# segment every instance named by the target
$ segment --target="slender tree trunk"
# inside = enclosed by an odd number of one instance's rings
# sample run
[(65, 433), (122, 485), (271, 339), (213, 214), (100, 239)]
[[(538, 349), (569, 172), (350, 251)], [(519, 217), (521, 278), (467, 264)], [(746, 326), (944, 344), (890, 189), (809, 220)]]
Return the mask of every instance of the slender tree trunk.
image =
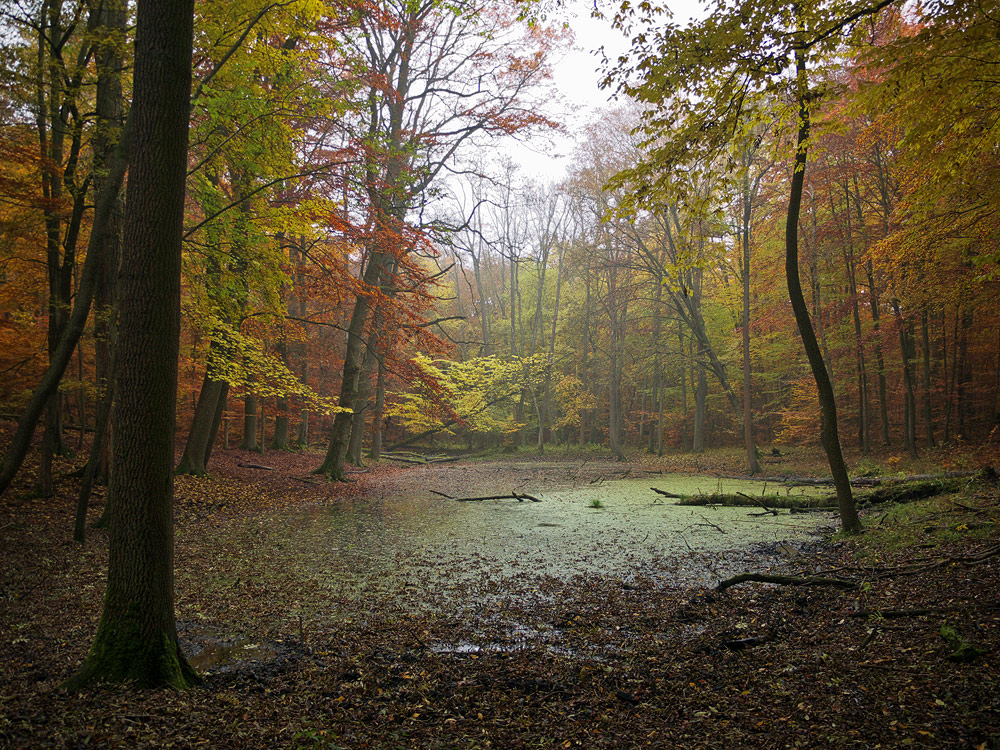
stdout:
[(611, 371), (609, 385), (609, 440), (612, 453), (616, 461), (625, 461), (623, 433), (621, 429), (623, 417), (622, 407), (621, 376), (621, 355), (617, 343), (612, 343)]
[(915, 388), (913, 370), (914, 349), (912, 328), (910, 322), (903, 319), (898, 300), (892, 299), (891, 304), (898, 328), (904, 379), (904, 446), (913, 458), (917, 458), (916, 435), (916, 407)]
[[(591, 302), (592, 295), (591, 290), (591, 276), (589, 267), (585, 277), (585, 302), (583, 336), (581, 348), (581, 388), (583, 393), (589, 392), (589, 371), (588, 352), (590, 344), (590, 324)], [(580, 419), (579, 445), (584, 446), (587, 442), (588, 410), (581, 410)]]
[(653, 313), (654, 317), (653, 334), (654, 357), (653, 390), (650, 408), (656, 413), (650, 419), (647, 452), (662, 455), (662, 409), (663, 369), (661, 348), (662, 328), (662, 279), (657, 277)]
[(378, 371), (376, 383), (376, 395), (373, 418), (373, 430), (369, 456), (376, 462), (380, 461), (382, 449), (384, 425), (386, 369), (384, 359), (380, 356), (378, 364)]
[(755, 475), (761, 472), (753, 434), (752, 409), (752, 392), (750, 346), (750, 252), (752, 205), (749, 175), (744, 175), (742, 230), (742, 322), (743, 390), (743, 411), (744, 445), (747, 455), (749, 474)]
[[(347, 410), (352, 409), (356, 399), (361, 371), (361, 358), (364, 341), (363, 334), (370, 306), (368, 298), (362, 294), (357, 297), (348, 328), (339, 406)], [(337, 481), (345, 478), (343, 468), (348, 447), (353, 415), (352, 411), (340, 411), (335, 416), (327, 452), (323, 462), (313, 473), (326, 474)], [(363, 277), (363, 282), (370, 288), (378, 287), (385, 259), (384, 254), (373, 250)]]
[[(294, 300), (298, 317), (302, 320), (306, 319), (308, 310), (306, 279), (300, 247), (304, 253), (305, 243), (305, 238), (300, 236), (298, 248), (293, 245), (290, 249), (290, 256), (295, 272), (295, 279)], [(295, 344), (296, 359), (299, 363), (300, 369), (299, 380), (305, 386), (309, 380), (308, 346), (304, 339)], [(302, 447), (307, 447), (309, 442), (309, 409), (304, 406), (300, 411), (295, 443)]]
[[(870, 259), (864, 262), (869, 292), (869, 302), (873, 323), (880, 420), (880, 435), (883, 446), (890, 445), (887, 389), (882, 341), (880, 333), (880, 309), (879, 294), (875, 283), (872, 263)], [(868, 247), (867, 233), (865, 227), (857, 175), (852, 176), (854, 184), (854, 203), (856, 216), (862, 237), (863, 248), (867, 253)]]
[(692, 447), (693, 453), (702, 453), (705, 448), (705, 425), (706, 415), (707, 381), (705, 367), (701, 363), (703, 352), (699, 350), (698, 363), (696, 367), (697, 377), (694, 395), (695, 399), (694, 424)]
[(543, 406), (542, 410), (544, 423), (539, 425), (539, 446), (545, 440), (545, 430), (551, 430), (552, 420), (552, 407), (551, 388), (552, 374), (554, 366), (557, 329), (560, 309), (561, 289), (563, 277), (563, 262), (565, 255), (564, 243), (560, 243), (557, 265), (557, 275), (553, 314), (551, 325), (550, 338), (543, 394)]
[(678, 369), (681, 390), (682, 418), (681, 445), (682, 449), (686, 449), (688, 444), (688, 418), (689, 414), (687, 380), (688, 364), (690, 361), (690, 357), (686, 356), (682, 321), (678, 320), (677, 332), (678, 338), (678, 351), (681, 356), (681, 365)]
[[(956, 392), (959, 354), (959, 329), (960, 307), (956, 307), (954, 317), (951, 375), (948, 375), (947, 357), (945, 361), (946, 390), (944, 438), (946, 443), (950, 442), (951, 434), (953, 404)], [(942, 326), (945, 352), (947, 352), (946, 330), (947, 320), (945, 317), (942, 321)]]
[(798, 263), (798, 222), (806, 166), (810, 124), (805, 52), (796, 50), (797, 94), (799, 109), (799, 128), (786, 225), (786, 274), (790, 300), (805, 350), (816, 381), (822, 417), (822, 442), (828, 458), (836, 489), (842, 526), (845, 533), (860, 533), (861, 527), (854, 502), (849, 478), (840, 443), (834, 390), (812, 324), (802, 291)]
[(958, 436), (965, 441), (969, 439), (968, 411), (969, 407), (968, 389), (971, 382), (971, 370), (968, 352), (968, 332), (972, 328), (973, 318), (972, 312), (964, 309), (961, 318), (961, 328), (959, 336), (959, 349), (956, 363), (958, 376), (956, 392), (957, 404), (956, 402)]
[(127, 200), (121, 293), (122, 326), (119, 343), (118, 413), (109, 500), (112, 506), (107, 584), (102, 615), (94, 642), (80, 671), (65, 686), (72, 689), (99, 682), (130, 683), (140, 687), (185, 687), (199, 680), (180, 651), (176, 633), (173, 594), (173, 458), (180, 314), (181, 233), (183, 223), (193, 21), (193, 3), (138, 0), (133, 111), (138, 149), (131, 165)]
[[(108, 175), (122, 126), (124, 109), (122, 75), (124, 67), (123, 50), (126, 35), (127, 15), (124, 0), (105, 0), (100, 4), (99, 37), (95, 56), (97, 65), (96, 105), (97, 124), (94, 141), (94, 193), (99, 193)], [(115, 292), (121, 248), (121, 233), (124, 214), (124, 203), (119, 192), (113, 203), (108, 217), (107, 246), (104, 251), (94, 296), (95, 379), (98, 393), (102, 394), (114, 388), (110, 376), (117, 321)], [(110, 464), (111, 422), (109, 414), (102, 441), (95, 441), (92, 449), (100, 452), (94, 480), (107, 484)]]
[(923, 358), (922, 365), (923, 407), (923, 415), (925, 431), (925, 440), (928, 448), (934, 448), (936, 444), (934, 432), (933, 412), (931, 390), (931, 357), (928, 313), (925, 306), (921, 313), (921, 331)]
[(88, 249), (72, 311), (48, 366), (21, 417), (0, 471), (0, 494), (7, 489), (23, 462), (31, 443), (35, 428), (51, 394), (56, 390), (85, 327), (95, 290), (97, 278), (112, 229), (110, 215), (122, 185), (129, 159), (130, 134), (132, 127), (130, 117), (122, 131), (122, 136), (109, 167), (108, 178), (101, 187), (95, 200), (94, 215)]
[(849, 293), (852, 300), (852, 311), (854, 327), (858, 391), (858, 444), (863, 455), (870, 454), (870, 410), (868, 381), (864, 349), (864, 343), (861, 323), (857, 281), (857, 269), (853, 241), (852, 215), (850, 207), (851, 195), (846, 178), (843, 183), (845, 198), (845, 212), (847, 232), (847, 242), (844, 252), (845, 267), (848, 273)]
[[(112, 384), (116, 381), (116, 367), (112, 359), (111, 367), (106, 374), (109, 385), (101, 395), (95, 422), (94, 444), (83, 473), (80, 490), (78, 494), (77, 509), (74, 527), (74, 540), (82, 544), (86, 541), (86, 517), (93, 484), (100, 470), (101, 459), (104, 453), (103, 447), (108, 443), (108, 429), (110, 425), (114, 392)], [(102, 519), (98, 522), (100, 526), (106, 525), (107, 520), (102, 512)]]

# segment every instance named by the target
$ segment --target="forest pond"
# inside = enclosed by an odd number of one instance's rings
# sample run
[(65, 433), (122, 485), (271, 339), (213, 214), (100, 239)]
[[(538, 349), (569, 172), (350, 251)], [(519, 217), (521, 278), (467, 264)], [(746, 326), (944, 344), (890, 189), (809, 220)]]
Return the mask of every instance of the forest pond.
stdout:
[[(756, 507), (679, 506), (651, 491), (651, 486), (678, 494), (742, 493), (759, 496), (766, 488), (762, 482), (681, 475), (655, 475), (531, 491), (540, 503), (512, 499), (460, 502), (433, 495), (429, 490), (400, 492), (388, 488), (382, 497), (367, 497), (253, 517), (227, 541), (243, 550), (242, 560), (266, 560), (260, 568), (230, 573), (297, 594), (288, 616), (303, 619), (313, 628), (329, 629), (344, 621), (362, 622), (392, 611), (407, 613), (432, 610), (441, 616), (491, 623), (490, 631), (518, 629), (517, 640), (537, 637), (536, 627), (522, 628), (511, 615), (513, 608), (545, 601), (561, 581), (586, 586), (597, 579), (619, 581), (626, 587), (643, 582), (659, 587), (714, 585), (718, 578), (748, 569), (758, 570), (793, 554), (795, 545), (813, 541), (833, 528), (830, 513), (771, 515)], [(227, 646), (216, 658), (208, 648), (202, 668), (266, 654), (232, 654)], [(778, 487), (771, 482), (768, 493), (829, 494), (829, 489)], [(464, 641), (439, 648), (479, 649)], [(232, 584), (224, 575), (215, 581), (221, 588)]]
[[(742, 493), (759, 496), (766, 486), (761, 482), (680, 475), (658, 475), (533, 493), (540, 503), (512, 499), (460, 502), (426, 493), (357, 500), (296, 511), (269, 529), (285, 538), (273, 540), (296, 557), (292, 566), (310, 574), (331, 596), (357, 612), (357, 598), (379, 592), (394, 598), (419, 601), (414, 592), (460, 595), (465, 588), (478, 589), (478, 596), (505, 594), (504, 581), (516, 590), (531, 577), (613, 576), (626, 582), (638, 576), (670, 575), (672, 584), (709, 584), (766, 553), (773, 553), (776, 542), (798, 543), (814, 539), (831, 525), (829, 513), (767, 515), (758, 507), (679, 506), (651, 491), (652, 486), (679, 494)], [(781, 488), (780, 493), (830, 493), (810, 488)], [(766, 490), (778, 491), (773, 483)]]

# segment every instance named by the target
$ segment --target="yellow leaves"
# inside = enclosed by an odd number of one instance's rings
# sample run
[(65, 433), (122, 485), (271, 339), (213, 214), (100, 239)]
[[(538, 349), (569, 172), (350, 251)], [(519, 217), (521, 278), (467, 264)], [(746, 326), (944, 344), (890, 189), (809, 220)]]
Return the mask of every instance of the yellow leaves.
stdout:
[(512, 420), (510, 402), (525, 390), (540, 387), (547, 367), (547, 356), (540, 354), (527, 358), (478, 357), (462, 362), (433, 359), (420, 353), (410, 361), (417, 367), (423, 382), (406, 393), (392, 394), (392, 401), (387, 408), (387, 414), (399, 418), (409, 430), (418, 432), (431, 429), (445, 429), (446, 422), (459, 422), (474, 433), (501, 435), (517, 431), (522, 426)]
[(261, 340), (245, 334), (234, 327), (216, 318), (210, 320), (209, 326), (212, 339), (219, 345), (210, 348), (207, 366), (211, 375), (230, 384), (236, 390), (264, 397), (295, 397), (301, 399), (310, 409), (327, 415), (348, 410), (340, 407), (331, 399), (318, 394), (298, 379), (277, 356), (266, 351)]
[(588, 391), (584, 390), (582, 382), (574, 376), (570, 375), (561, 379), (555, 386), (557, 403), (563, 415), (553, 426), (557, 429), (562, 427), (579, 426), (581, 421), (581, 411), (597, 407), (597, 398)]

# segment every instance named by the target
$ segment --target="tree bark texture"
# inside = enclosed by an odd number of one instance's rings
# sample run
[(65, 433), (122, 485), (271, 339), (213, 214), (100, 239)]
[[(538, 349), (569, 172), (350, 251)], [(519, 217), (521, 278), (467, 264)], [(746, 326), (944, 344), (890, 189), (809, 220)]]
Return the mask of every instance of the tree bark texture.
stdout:
[(103, 610), (95, 639), (80, 672), (66, 684), (70, 689), (96, 682), (130, 683), (140, 687), (187, 687), (198, 680), (178, 647), (173, 601), (173, 459), (179, 337), (181, 246), (185, 189), (193, 24), (193, 0), (138, 0), (132, 115), (136, 134), (136, 152), (131, 164), (126, 207), (123, 261), (120, 282), (122, 322), (118, 350), (117, 422), (109, 500), (111, 506), (108, 577)]

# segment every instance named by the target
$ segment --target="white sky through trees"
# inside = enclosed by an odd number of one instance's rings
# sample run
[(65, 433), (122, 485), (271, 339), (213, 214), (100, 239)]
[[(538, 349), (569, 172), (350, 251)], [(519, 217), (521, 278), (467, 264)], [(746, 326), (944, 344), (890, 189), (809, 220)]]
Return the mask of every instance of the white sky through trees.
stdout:
[[(565, 126), (561, 133), (548, 134), (526, 143), (519, 139), (511, 138), (499, 144), (498, 149), (519, 165), (524, 175), (541, 182), (558, 182), (563, 178), (571, 156), (586, 124), (595, 119), (602, 108), (613, 107), (613, 89), (600, 89), (602, 58), (600, 48), (611, 61), (629, 49), (628, 39), (619, 31), (613, 28), (610, 20), (620, 0), (567, 0), (563, 9), (553, 14), (552, 21), (557, 23), (564, 20), (575, 34), (575, 44), (572, 49), (554, 58), (552, 87), (557, 96), (550, 101), (548, 110), (542, 113)], [(695, 0), (673, 0), (667, 4), (678, 21), (705, 14), (704, 8)], [(594, 18), (592, 12), (595, 2), (608, 18)]]

